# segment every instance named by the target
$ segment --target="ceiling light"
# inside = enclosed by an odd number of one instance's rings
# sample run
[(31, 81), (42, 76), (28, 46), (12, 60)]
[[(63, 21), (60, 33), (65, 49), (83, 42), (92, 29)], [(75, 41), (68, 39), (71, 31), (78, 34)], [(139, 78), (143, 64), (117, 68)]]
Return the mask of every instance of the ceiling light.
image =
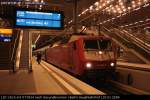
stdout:
[(89, 9), (92, 10), (93, 10), (93, 6), (90, 6)]
[(146, 19), (146, 21), (149, 21), (150, 19)]
[(139, 0), (138, 5), (141, 5), (141, 1), (140, 2)]
[(118, 17), (118, 18), (122, 16), (120, 15), (116, 17)]
[(126, 12), (126, 9), (123, 9), (124, 12)]
[(149, 4), (146, 4), (142, 7), (146, 7), (150, 5)]
[(115, 13), (117, 13), (117, 11), (115, 10), (112, 11)]
[(130, 2), (133, 4), (135, 4), (135, 1)]
[(115, 18), (112, 18), (113, 21)]
[(41, 0), (41, 4), (42, 3), (45, 1)]
[(139, 10), (141, 8), (139, 7), (134, 10)]
[(132, 9), (130, 8), (132, 7), (128, 7), (128, 10)]
[(38, 2), (40, 0), (35, 0), (33, 1)]
[(131, 6), (134, 8), (137, 6), (134, 4)]
[(145, 22), (143, 21), (138, 21), (141, 22)]
[(99, 10), (98, 6), (95, 10)]
[(128, 25), (134, 25), (132, 23)]
[(149, 0), (144, 0), (144, 2), (147, 2)]
[(125, 6), (121, 6), (122, 9), (125, 9)]
[(108, 7), (111, 8), (113, 6), (111, 5)]
[(99, 4), (99, 2), (95, 2), (94, 6), (95, 5), (98, 6)]
[(111, 1), (107, 0), (106, 3), (109, 4), (110, 2)]
[(123, 16), (127, 14), (128, 13), (124, 13), (122, 14)]
[(105, 2), (104, 4), (103, 2), (102, 6), (106, 6)]

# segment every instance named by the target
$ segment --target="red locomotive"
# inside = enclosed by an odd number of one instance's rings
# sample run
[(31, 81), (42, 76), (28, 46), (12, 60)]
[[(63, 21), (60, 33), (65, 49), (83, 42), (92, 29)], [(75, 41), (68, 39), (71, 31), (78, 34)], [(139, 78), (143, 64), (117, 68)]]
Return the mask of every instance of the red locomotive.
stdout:
[(77, 76), (80, 76), (89, 75), (93, 77), (93, 75), (96, 76), (111, 76), (115, 73), (116, 65), (116, 59), (117, 55), (115, 43), (109, 38), (102, 36), (72, 36), (69, 42), (66, 44), (61, 45), (46, 49), (45, 57), (47, 62), (48, 62), (57, 66), (62, 69), (67, 71)]

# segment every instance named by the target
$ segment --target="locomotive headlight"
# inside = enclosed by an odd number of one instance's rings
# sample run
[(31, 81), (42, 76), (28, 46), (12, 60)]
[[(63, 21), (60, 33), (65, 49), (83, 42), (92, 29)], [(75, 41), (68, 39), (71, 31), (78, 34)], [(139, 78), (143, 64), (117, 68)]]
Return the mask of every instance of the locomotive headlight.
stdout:
[(88, 62), (87, 64), (86, 62), (86, 67), (89, 68), (93, 67), (92, 66), (92, 64)]
[(110, 62), (110, 66), (113, 67), (116, 65), (112, 62), (111, 64)]
[(97, 52), (101, 55), (102, 53), (102, 51)]

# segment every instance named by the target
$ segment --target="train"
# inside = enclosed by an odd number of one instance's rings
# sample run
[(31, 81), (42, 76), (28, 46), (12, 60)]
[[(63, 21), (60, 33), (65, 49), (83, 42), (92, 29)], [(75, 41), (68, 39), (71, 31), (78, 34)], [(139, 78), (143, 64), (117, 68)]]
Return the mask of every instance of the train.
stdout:
[(116, 45), (110, 38), (103, 36), (88, 36), (90, 35), (83, 36), (75, 35), (71, 37), (68, 43), (59, 45), (55, 45), (51, 47), (49, 47), (43, 50), (45, 52), (41, 54), (45, 55), (44, 56), (44, 60), (49, 63), (54, 65), (61, 69), (62, 69), (74, 75), (79, 77), (83, 76), (94, 77), (101, 77), (105, 78), (107, 77), (111, 77), (115, 75), (116, 65), (117, 53), (117, 49)]

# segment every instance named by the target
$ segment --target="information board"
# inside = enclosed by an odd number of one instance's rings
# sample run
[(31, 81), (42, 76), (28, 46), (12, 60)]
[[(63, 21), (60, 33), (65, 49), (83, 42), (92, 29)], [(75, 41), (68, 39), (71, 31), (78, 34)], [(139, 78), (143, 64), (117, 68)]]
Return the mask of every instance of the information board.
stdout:
[(15, 26), (19, 27), (38, 28), (42, 28), (57, 29), (62, 29), (63, 27), (63, 16), (62, 12), (53, 12), (55, 11), (43, 12), (32, 11), (22, 10), (16, 10), (16, 19)]

